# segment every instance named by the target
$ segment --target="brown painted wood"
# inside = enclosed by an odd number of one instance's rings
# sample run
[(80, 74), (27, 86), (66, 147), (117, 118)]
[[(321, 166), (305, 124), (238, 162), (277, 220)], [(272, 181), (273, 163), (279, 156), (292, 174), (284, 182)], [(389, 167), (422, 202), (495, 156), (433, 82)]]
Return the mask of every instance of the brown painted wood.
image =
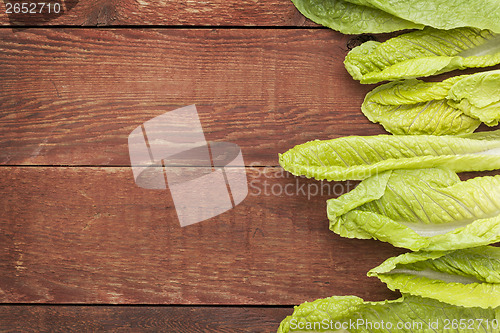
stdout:
[(378, 279), (366, 277), (366, 272), (389, 257), (406, 251), (378, 241), (344, 239), (328, 231), (325, 200), (354, 188), (354, 182), (323, 183), (292, 177), (276, 168), (246, 168), (250, 194), (240, 205), (214, 218), (183, 228), (179, 226), (169, 191), (139, 189), (135, 184), (129, 167), (0, 167), (0, 244), (0, 302), (140, 304), (245, 304), (292, 305), (332, 295), (357, 295), (368, 300), (380, 300), (396, 297)]
[[(348, 48), (354, 46), (357, 39), (324, 29), (112, 29), (100, 30), (42, 29), (0, 30), (0, 169), (0, 302), (22, 303), (240, 305), (236, 307), (156, 306), (1, 306), (0, 325), (4, 331), (158, 330), (181, 332), (273, 332), (292, 308), (257, 308), (244, 305), (292, 305), (332, 295), (355, 295), (374, 301), (398, 297), (376, 279), (366, 277), (366, 272), (389, 257), (406, 251), (382, 242), (344, 239), (330, 232), (325, 214), (325, 200), (354, 188), (356, 182), (324, 183), (293, 177), (272, 166), (277, 165), (277, 154), (305, 141), (357, 134), (367, 135), (385, 133), (380, 126), (369, 123), (358, 110), (366, 92), (373, 88), (353, 81), (341, 65)], [(251, 190), (245, 201), (230, 211), (196, 225), (180, 228), (169, 191), (144, 190), (135, 186), (129, 166), (127, 135), (144, 121), (175, 108), (196, 103), (207, 140), (236, 142), (243, 150)], [(72, 11), (53, 20), (31, 24), (101, 25), (240, 26), (315, 26), (300, 15), (288, 0), (222, 2), (150, 3), (142, 1), (81, 1)], [(12, 23), (0, 13), (0, 26)], [(470, 172), (464, 178), (478, 175)]]
[[(231, 0), (227, 1), (219, 0), (197, 1), (162, 1), (106, 0), (67, 0), (63, 1), (70, 10), (63, 11), (58, 15), (39, 14), (9, 15), (5, 14), (5, 1), (0, 3), (0, 25), (64, 25), (87, 26), (132, 25), (144, 26), (149, 25), (190, 26), (317, 26), (299, 13), (290, 0), (268, 0), (264, 1), (248, 0)], [(77, 2), (76, 6), (71, 6), (72, 2)]]
[(15, 32), (0, 30), (0, 165), (130, 165), (126, 138), (131, 131), (145, 121), (170, 110), (193, 103), (197, 105), (207, 141), (231, 141), (241, 146), (247, 165), (277, 165), (277, 156), (297, 144), (316, 139), (324, 139), (356, 134), (370, 135), (385, 133), (381, 126), (369, 122), (360, 112), (360, 106), (365, 95), (374, 85), (362, 85), (351, 79), (342, 64), (348, 47), (353, 41), (350, 37), (328, 30), (226, 30), (181, 30), (177, 29), (155, 30), (60, 30), (36, 29)]
[(281, 321), (294, 310), (290, 308), (222, 307), (178, 307), (174, 306), (160, 307), (114, 306), (64, 306), (16, 305), (14, 306), (0, 306), (0, 326), (4, 332), (105, 332), (128, 331), (142, 332), (146, 331), (186, 333), (210, 332), (217, 333), (252, 332), (260, 333), (276, 331)]
[(342, 65), (351, 38), (329, 30), (226, 29), (202, 30), (193, 29), (101, 30), (28, 29), (23, 31), (0, 30), (0, 165), (130, 165), (126, 138), (134, 128), (153, 117), (186, 105), (197, 104), (206, 140), (233, 142), (241, 147), (247, 165), (277, 165), (277, 156), (297, 144), (316, 139), (324, 139), (361, 133), (365, 135), (385, 133), (381, 126), (369, 122), (359, 111), (365, 94), (374, 87), (360, 84), (352, 79)]

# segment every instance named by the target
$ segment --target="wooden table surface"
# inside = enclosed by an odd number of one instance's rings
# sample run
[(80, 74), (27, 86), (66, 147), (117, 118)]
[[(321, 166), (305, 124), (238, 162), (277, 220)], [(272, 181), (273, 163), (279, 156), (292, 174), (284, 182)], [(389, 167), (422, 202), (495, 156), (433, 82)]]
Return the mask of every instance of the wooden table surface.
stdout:
[[(278, 154), (302, 142), (357, 134), (368, 135), (385, 133), (380, 126), (368, 122), (359, 110), (365, 94), (374, 87), (353, 81), (343, 67), (344, 56), (360, 39), (316, 26), (300, 15), (289, 0), (192, 0), (188, 1), (82, 0), (77, 2), (66, 1), (69, 12), (52, 19), (8, 17), (5, 13), (5, 2), (0, 4), (0, 295), (0, 331), (85, 331), (248, 332), (273, 332), (296, 304), (332, 295), (355, 295), (374, 301), (398, 297), (376, 279), (366, 277), (366, 272), (391, 256), (406, 252), (383, 242), (346, 239), (329, 232), (325, 200), (353, 189), (357, 182), (321, 183), (291, 176), (278, 167)], [(200, 223), (180, 228), (170, 192), (142, 189), (134, 184), (126, 140), (131, 131), (145, 121), (171, 110), (196, 103), (207, 141), (233, 142), (241, 147), (249, 186), (248, 197), (232, 210)], [(279, 191), (288, 185), (292, 192)]]

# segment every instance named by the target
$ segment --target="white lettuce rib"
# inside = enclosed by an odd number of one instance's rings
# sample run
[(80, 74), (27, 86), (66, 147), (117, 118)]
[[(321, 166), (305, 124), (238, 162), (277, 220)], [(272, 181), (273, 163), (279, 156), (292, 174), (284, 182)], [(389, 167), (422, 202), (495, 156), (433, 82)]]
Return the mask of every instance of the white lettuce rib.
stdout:
[(384, 274), (402, 274), (428, 278), (428, 279), (432, 280), (439, 280), (448, 283), (458, 283), (465, 284), (478, 283), (483, 282), (474, 277), (469, 276), (453, 275), (447, 273), (435, 271), (430, 269), (418, 270), (420, 271), (408, 269), (398, 268)]

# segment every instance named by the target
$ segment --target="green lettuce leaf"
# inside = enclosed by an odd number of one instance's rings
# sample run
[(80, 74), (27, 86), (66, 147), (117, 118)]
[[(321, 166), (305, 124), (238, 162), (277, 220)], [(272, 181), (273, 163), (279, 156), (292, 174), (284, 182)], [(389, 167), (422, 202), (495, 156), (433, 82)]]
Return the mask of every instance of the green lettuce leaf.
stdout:
[(490, 126), (498, 125), (500, 118), (500, 70), (494, 70), (475, 74), (452, 77), (441, 82), (426, 82), (415, 79), (387, 83), (376, 88), (367, 94), (361, 108), (366, 117), (372, 122), (381, 123), (389, 133), (406, 135), (410, 134), (453, 135), (467, 133), (471, 133), (483, 122)]
[(375, 8), (355, 4), (342, 0), (292, 0), (297, 9), (306, 17), (317, 23), (346, 34), (377, 33), (389, 32), (407, 29), (422, 29), (424, 26), (420, 24), (416, 24), (394, 16), (383, 11)]
[(448, 104), (459, 109), (467, 115), (478, 119), (490, 126), (497, 126), (500, 120), (500, 70), (496, 70), (472, 74), (474, 75), (464, 76), (451, 87), (447, 97)]
[(400, 290), (401, 292), (424, 297), (433, 298), (445, 303), (467, 307), (495, 308), (500, 306), (500, 248), (489, 246), (480, 247), (446, 252), (421, 252), (407, 253), (387, 260), (379, 266), (368, 272), (368, 276), (376, 276), (392, 290)]
[(372, 238), (391, 243), (395, 246), (407, 248), (416, 251), (421, 250), (432, 251), (451, 250), (491, 244), (500, 241), (500, 176), (478, 177), (462, 182), (455, 173), (447, 169), (435, 168), (431, 169), (403, 170), (388, 171), (371, 177), (363, 181), (353, 190), (335, 199), (327, 200), (327, 214), (330, 221), (330, 230), (344, 237), (365, 239)]
[(430, 1), (408, 0), (403, 1), (399, 0), (346, 0), (352, 3), (377, 8), (383, 11), (406, 20), (441, 29), (449, 29), (461, 27), (474, 27), (484, 29), (489, 29), (495, 32), (500, 32), (500, 7), (498, 1), (494, 0), (474, 0), (470, 1), (458, 0), (436, 0)]
[(457, 172), (493, 170), (500, 168), (500, 130), (486, 132), (479, 132), (460, 136), (400, 135), (353, 136), (321, 141), (312, 141), (296, 146), (284, 153), (279, 155), (279, 163), (284, 169), (297, 176), (302, 175), (319, 180), (335, 180), (340, 181), (350, 179), (361, 180), (378, 173), (389, 170), (398, 169), (411, 169), (441, 167), (446, 167)]
[(500, 35), (495, 34), (488, 30), (482, 30), (474, 28), (459, 28), (451, 30), (440, 30), (432, 28), (425, 28), (424, 30), (411, 32), (397, 36), (382, 43), (374, 41), (368, 41), (350, 51), (346, 57), (344, 63), (347, 70), (353, 78), (363, 83), (375, 83), (386, 80), (391, 80), (407, 79), (434, 75), (458, 69), (472, 68), (492, 66), (500, 63)]
[(471, 307), (467, 308), (448, 304), (432, 299), (403, 294), (403, 297), (396, 300), (377, 302), (364, 302), (361, 298), (354, 296), (335, 296), (304, 303), (295, 307), (292, 315), (285, 318), (281, 323), (277, 333), (302, 332), (337, 332), (341, 333), (396, 332), (406, 333), (467, 332), (498, 332), (500, 317), (500, 308), (492, 309), (484, 309), (477, 307)]
[[(436, 94), (434, 99), (431, 94), (428, 101), (421, 101), (423, 96), (418, 93), (422, 90), (432, 90), (433, 84), (420, 81), (413, 79), (408, 80), (393, 82), (378, 87), (367, 94), (361, 108), (362, 112), (370, 121), (381, 124), (385, 130), (393, 134), (404, 135), (454, 135), (458, 134), (471, 133), (480, 126), (481, 121), (467, 115), (461, 110), (448, 104), (445, 98)], [(405, 93), (414, 94), (418, 97), (416, 102), (411, 98), (404, 100)], [(393, 104), (392, 98), (395, 94), (396, 99), (398, 104)], [(441, 89), (436, 83), (435, 85), (437, 89)], [(384, 97), (388, 97), (387, 101)]]

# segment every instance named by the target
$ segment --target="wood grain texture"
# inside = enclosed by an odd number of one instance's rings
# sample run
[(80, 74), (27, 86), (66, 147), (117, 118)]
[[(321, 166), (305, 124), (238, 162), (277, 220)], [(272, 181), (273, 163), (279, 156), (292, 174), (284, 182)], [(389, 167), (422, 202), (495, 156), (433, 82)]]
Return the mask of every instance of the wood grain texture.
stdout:
[(220, 333), (262, 333), (275, 332), (283, 319), (292, 313), (293, 309), (289, 308), (223, 307), (178, 307), (174, 306), (162, 307), (112, 306), (62, 306), (17, 305), (13, 306), (0, 306), (0, 326), (3, 332), (146, 332), (203, 333), (207, 332)]
[(250, 194), (240, 205), (214, 218), (184, 228), (180, 228), (169, 191), (147, 190), (135, 186), (130, 167), (0, 167), (0, 244), (0, 302), (146, 304), (245, 304), (292, 305), (332, 295), (356, 295), (372, 301), (397, 297), (377, 279), (366, 277), (366, 272), (389, 257), (405, 252), (386, 243), (368, 240), (343, 239), (329, 231), (326, 215), (326, 200), (353, 188), (357, 184), (348, 182), (323, 184), (310, 180), (292, 177), (276, 168), (246, 168)]
[(202, 1), (198, 0), (180, 1), (156, 1), (152, 2), (140, 0), (73, 0), (61, 2), (65, 3), (78, 2), (71, 10), (64, 11), (64, 15), (14, 15), (8, 16), (5, 12), (5, 1), (0, 3), (0, 25), (35, 25), (39, 26), (46, 25), (102, 26), (117, 25), (136, 25), (140, 26), (157, 25), (180, 26), (318, 26), (298, 12), (290, 0), (268, 0), (264, 1), (252, 0), (214, 0)]
[(198, 30), (161, 29), (133, 30), (129, 29), (101, 30), (28, 29), (20, 32), (0, 30), (0, 165), (130, 165), (126, 139), (132, 130), (147, 120), (182, 106), (196, 104), (207, 140), (231, 142), (241, 147), (247, 165), (277, 165), (277, 155), (296, 145), (310, 140), (331, 138), (362, 133), (366, 135), (385, 133), (381, 126), (369, 122), (361, 113), (360, 107), (365, 95), (373, 86), (360, 84), (352, 79), (342, 65), (351, 38), (329, 30), (276, 29), (252, 30), (228, 29)]

